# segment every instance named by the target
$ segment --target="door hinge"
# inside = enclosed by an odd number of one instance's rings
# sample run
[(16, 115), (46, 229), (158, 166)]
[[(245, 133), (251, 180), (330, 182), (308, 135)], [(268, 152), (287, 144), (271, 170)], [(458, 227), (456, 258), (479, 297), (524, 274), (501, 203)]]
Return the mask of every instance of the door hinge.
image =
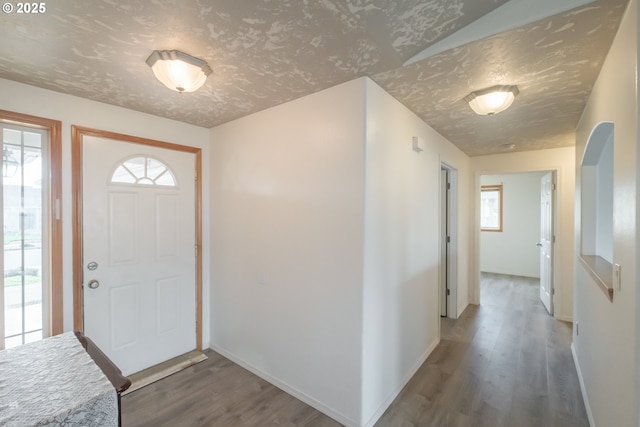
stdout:
[(450, 243), (451, 239), (450, 240), (450, 236), (447, 236), (446, 238), (446, 242), (449, 243)]
[(447, 289), (446, 291), (446, 295), (449, 296), (450, 294), (450, 289)]
[(552, 183), (552, 184), (551, 188), (552, 186), (552, 191), (555, 191), (556, 189), (556, 183)]
[(447, 183), (447, 188), (446, 186), (447, 190), (449, 190), (451, 189), (451, 184), (449, 183)]
[(552, 288), (551, 293), (551, 295), (555, 295), (555, 288)]
[(197, 169), (195, 170), (194, 171), (194, 180), (197, 181), (198, 179), (198, 173)]
[(196, 243), (194, 246), (195, 251), (195, 255), (197, 258), (198, 254), (198, 246)]

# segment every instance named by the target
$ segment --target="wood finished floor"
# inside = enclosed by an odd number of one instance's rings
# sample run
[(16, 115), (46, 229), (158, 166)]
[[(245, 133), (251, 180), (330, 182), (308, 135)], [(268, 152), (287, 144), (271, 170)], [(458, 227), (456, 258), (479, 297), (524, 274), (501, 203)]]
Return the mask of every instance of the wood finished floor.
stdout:
[[(570, 349), (571, 324), (557, 321), (548, 315), (538, 298), (538, 284), (536, 280), (483, 273), (481, 306), (469, 306), (458, 320), (442, 319), (442, 341), (377, 423), (376, 427), (441, 426), (563, 426), (589, 426)], [(123, 397), (123, 427), (144, 426), (289, 426), (332, 427), (340, 424), (266, 382), (214, 352), (206, 351), (209, 359)]]
[(538, 298), (539, 282), (535, 279), (482, 273), (481, 305), (468, 307), (458, 320), (441, 319), (441, 342), (377, 423), (375, 427), (436, 426), (472, 426), (557, 427), (589, 426), (570, 347), (572, 336), (572, 324), (552, 319)]

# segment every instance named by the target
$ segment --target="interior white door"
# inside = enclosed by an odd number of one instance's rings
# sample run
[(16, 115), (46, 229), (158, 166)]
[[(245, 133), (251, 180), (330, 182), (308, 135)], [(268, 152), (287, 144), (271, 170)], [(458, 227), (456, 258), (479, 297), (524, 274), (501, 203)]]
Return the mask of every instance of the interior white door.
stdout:
[(102, 138), (83, 136), (83, 290), (85, 334), (97, 343), (126, 375), (139, 371), (195, 349), (196, 345), (196, 302), (195, 209), (195, 154)]
[(554, 210), (553, 201), (554, 181), (553, 172), (549, 172), (541, 178), (541, 211), (540, 234), (540, 240), (538, 244), (540, 248), (540, 298), (549, 313), (553, 315), (553, 251), (554, 247), (553, 226)]
[(441, 186), (441, 195), (440, 204), (441, 210), (440, 217), (441, 221), (440, 234), (440, 267), (439, 271), (440, 277), (440, 317), (447, 317), (448, 295), (448, 238), (449, 234), (448, 225), (448, 171), (445, 169), (441, 169), (441, 178), (440, 182)]

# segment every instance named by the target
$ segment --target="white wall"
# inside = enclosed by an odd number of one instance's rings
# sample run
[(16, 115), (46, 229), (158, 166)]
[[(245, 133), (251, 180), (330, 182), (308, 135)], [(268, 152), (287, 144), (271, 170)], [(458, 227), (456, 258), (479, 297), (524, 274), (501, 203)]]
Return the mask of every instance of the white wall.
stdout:
[(613, 258), (613, 212), (614, 192), (613, 171), (614, 159), (613, 138), (609, 138), (603, 150), (597, 169), (597, 210), (595, 254), (600, 255), (611, 263)]
[(482, 175), (481, 180), (481, 185), (503, 185), (503, 228), (501, 232), (481, 232), (480, 255), (480, 271), (488, 272), (536, 278), (540, 278), (540, 250), (536, 245), (540, 240), (541, 190), (541, 177), (546, 173), (540, 172), (501, 175)]
[(212, 245), (211, 342), (213, 348), (345, 424), (358, 426), (360, 417), (362, 306), (362, 262), (364, 191), (365, 79), (358, 79), (211, 129), (212, 219)]
[[(62, 121), (62, 187), (63, 255), (63, 287), (64, 331), (73, 330), (72, 248), (71, 140), (71, 125), (81, 126), (203, 148), (203, 159), (208, 158), (208, 130), (203, 128), (130, 110), (34, 87), (6, 80), (0, 79), (0, 109)], [(203, 294), (203, 345), (208, 347), (209, 329), (209, 306), (208, 302), (209, 282), (208, 254), (209, 248), (209, 223), (207, 215), (203, 215), (203, 281), (204, 285)], [(203, 209), (205, 213), (209, 210), (208, 169), (203, 170)]]
[[(441, 160), (445, 157), (448, 165), (459, 170), (461, 200), (468, 200), (469, 158), (452, 145), (415, 115), (372, 81), (367, 79), (366, 176), (364, 226), (364, 262), (362, 370), (362, 423), (372, 425), (439, 342), (439, 252), (440, 178)], [(458, 304), (461, 311), (467, 306), (468, 228), (466, 203), (462, 203), (458, 227), (462, 253), (459, 262), (460, 291)], [(412, 150), (412, 136), (418, 136), (424, 141), (423, 152), (417, 153)]]
[[(576, 131), (576, 158), (579, 163), (592, 129), (601, 122), (609, 121), (614, 123), (613, 262), (622, 265), (621, 290), (614, 290), (613, 301), (609, 300), (599, 288), (580, 262), (575, 259), (575, 320), (579, 325), (579, 336), (574, 326), (573, 349), (587, 401), (587, 410), (594, 426), (638, 426), (638, 421), (638, 322), (638, 286), (636, 268), (638, 260), (637, 210), (638, 168), (638, 106), (637, 89), (638, 17), (637, 0), (631, 0), (616, 37), (591, 94)], [(576, 229), (580, 230), (580, 186), (576, 190)], [(578, 230), (574, 245), (579, 249), (580, 237)], [(580, 169), (576, 168), (576, 182), (580, 183)]]
[[(469, 159), (369, 79), (361, 78), (211, 129), (212, 209), (212, 348), (346, 425), (373, 425), (439, 340), (438, 283), (439, 237), (439, 181), (441, 161), (459, 170), (460, 239), (458, 308), (463, 311), (468, 302), (468, 241)], [(420, 136), (425, 142), (424, 153), (412, 152), (412, 136)]]
[[(474, 177), (471, 166), (471, 159), (457, 148), (439, 135), (433, 129), (429, 128), (427, 134), (431, 135), (429, 141), (436, 144), (440, 163), (456, 170), (456, 180), (454, 193), (457, 192), (457, 197), (453, 202), (454, 207), (457, 217), (454, 221), (455, 235), (450, 246), (457, 250), (450, 261), (457, 267), (453, 278), (457, 283), (455, 291), (451, 291), (455, 296), (456, 311), (451, 317), (458, 318), (472, 301), (473, 283), (472, 279), (475, 275), (472, 270), (475, 257), (474, 249), (475, 227), (474, 201), (473, 199)], [(438, 193), (438, 201), (442, 197)]]
[(475, 207), (474, 219), (474, 240), (472, 252), (473, 256), (470, 269), (472, 273), (471, 282), (473, 293), (471, 300), (475, 303), (479, 302), (479, 261), (480, 240), (479, 221), (480, 179), (482, 175), (557, 170), (556, 221), (556, 246), (554, 280), (554, 284), (556, 292), (554, 296), (555, 317), (562, 320), (571, 321), (573, 317), (573, 272), (574, 250), (574, 202), (575, 180), (575, 147), (567, 147), (556, 149), (531, 151), (475, 157), (471, 158), (471, 165), (475, 178), (473, 197), (472, 201)]

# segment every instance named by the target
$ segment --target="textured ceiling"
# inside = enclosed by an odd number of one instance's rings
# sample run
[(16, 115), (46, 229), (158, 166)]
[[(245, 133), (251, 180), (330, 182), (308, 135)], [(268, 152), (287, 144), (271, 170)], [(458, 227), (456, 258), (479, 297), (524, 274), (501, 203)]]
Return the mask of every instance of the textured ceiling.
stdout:
[[(574, 144), (574, 131), (619, 23), (625, 2), (608, 1), (592, 4), (504, 33), (452, 49), (411, 65), (374, 75), (372, 79), (470, 156), (503, 152), (506, 145), (515, 144), (518, 151), (562, 147)], [(498, 84), (516, 84), (520, 92), (511, 108), (495, 116), (480, 116), (474, 113), (462, 99), (472, 91)]]
[[(0, 77), (203, 126), (211, 127), (361, 76), (369, 76), (470, 156), (504, 151), (501, 145), (515, 143), (517, 150), (573, 145), (572, 133), (618, 25), (627, 0), (600, 0), (541, 21), (457, 47), (404, 67), (403, 63), (423, 50), (500, 7), (507, 0), (252, 0), (137, 0), (47, 1), (44, 15), (0, 14)], [(202, 88), (195, 93), (181, 94), (166, 89), (154, 77), (144, 61), (153, 49), (179, 49), (206, 60), (214, 71)], [(521, 92), (511, 109), (493, 117), (476, 117), (462, 100), (468, 92), (496, 84), (517, 84)]]

